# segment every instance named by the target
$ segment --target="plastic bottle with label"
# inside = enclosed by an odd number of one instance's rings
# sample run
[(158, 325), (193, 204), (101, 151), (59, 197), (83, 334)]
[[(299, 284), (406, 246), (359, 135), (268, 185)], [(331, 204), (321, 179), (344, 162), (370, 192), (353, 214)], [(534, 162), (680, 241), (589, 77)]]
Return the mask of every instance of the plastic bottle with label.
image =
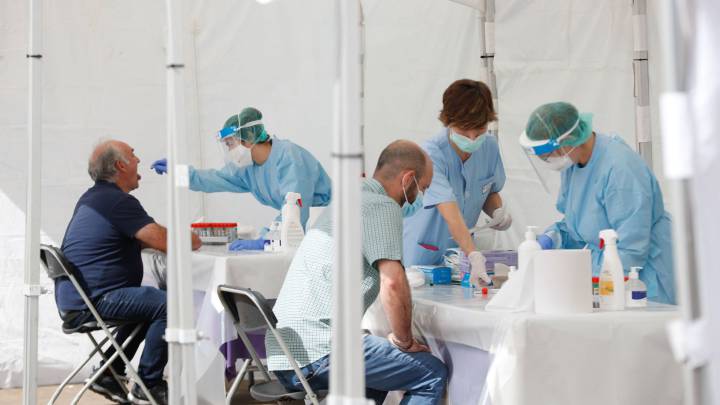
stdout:
[(625, 288), (623, 267), (617, 249), (617, 244), (618, 234), (612, 229), (601, 230), (599, 234), (601, 241), (600, 248), (604, 250), (602, 266), (599, 279), (600, 310), (620, 311), (625, 309)]
[(631, 267), (628, 281), (625, 284), (626, 295), (625, 302), (626, 307), (631, 308), (641, 308), (647, 306), (647, 289), (645, 283), (640, 280), (638, 271), (642, 269), (642, 267)]
[(304, 231), (301, 224), (300, 215), (300, 209), (302, 206), (301, 194), (293, 192), (287, 192), (285, 199), (285, 203), (282, 209), (282, 221), (280, 233), (280, 238), (283, 249), (296, 249), (300, 244), (304, 236)]
[(536, 234), (537, 226), (528, 226), (525, 235), (525, 240), (518, 246), (518, 267), (520, 271), (525, 271), (530, 260), (535, 253), (541, 251), (542, 249), (540, 245), (537, 241), (537, 236)]
[(471, 280), (471, 267), (470, 262), (468, 258), (463, 251), (459, 251), (459, 267), (461, 279), (461, 287), (473, 287)]
[(265, 236), (266, 242), (263, 249), (267, 252), (275, 252), (281, 250), (280, 229), (280, 222), (276, 221), (273, 221), (270, 226), (269, 230)]

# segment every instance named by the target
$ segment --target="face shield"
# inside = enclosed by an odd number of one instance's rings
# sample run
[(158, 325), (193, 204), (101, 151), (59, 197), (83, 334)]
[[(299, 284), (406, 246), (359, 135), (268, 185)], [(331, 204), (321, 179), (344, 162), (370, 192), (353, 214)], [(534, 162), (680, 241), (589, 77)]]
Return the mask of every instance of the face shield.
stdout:
[(252, 164), (252, 160), (250, 151), (255, 144), (266, 142), (270, 138), (265, 129), (262, 120), (262, 114), (256, 109), (249, 107), (242, 110), (240, 113), (233, 115), (226, 120), (223, 128), (217, 133), (218, 145), (226, 163), (232, 163), (240, 167), (242, 167)]
[(569, 155), (574, 148), (567, 150), (566, 145), (562, 145), (563, 141), (569, 139), (581, 122), (579, 118), (572, 127), (556, 138), (537, 140), (532, 140), (524, 130), (519, 138), (519, 142), (523, 149), (533, 170), (538, 178), (542, 186), (548, 194), (552, 194), (551, 189), (555, 190), (555, 185), (558, 181), (558, 173), (563, 171), (570, 167), (574, 164)]
[(217, 145), (225, 163), (232, 163), (239, 167), (243, 167), (253, 164), (250, 148), (245, 147), (242, 143), (240, 138), (236, 127), (226, 127), (218, 132), (218, 140)]

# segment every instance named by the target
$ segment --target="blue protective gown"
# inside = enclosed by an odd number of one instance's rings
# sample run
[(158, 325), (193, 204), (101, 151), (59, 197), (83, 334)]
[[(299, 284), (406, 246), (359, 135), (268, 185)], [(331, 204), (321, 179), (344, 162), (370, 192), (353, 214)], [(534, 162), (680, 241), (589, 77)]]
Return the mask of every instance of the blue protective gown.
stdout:
[[(414, 215), (404, 220), (403, 259), (404, 266), (441, 264), (446, 248), (457, 247), (457, 243), (451, 237), (447, 224), (436, 207), (439, 203), (456, 202), (467, 226), (472, 228), (477, 222), (488, 195), (494, 192), (498, 192), (503, 188), (506, 178), (496, 137), (488, 135), (482, 146), (463, 162), (450, 144), (447, 127), (422, 145), (432, 160), (434, 172), (431, 184), (424, 194), (423, 201), (423, 209), (419, 209)], [(431, 250), (420, 245), (433, 246), (438, 250)]]
[(665, 210), (661, 191), (654, 175), (641, 158), (618, 136), (597, 134), (590, 161), (583, 167), (574, 165), (562, 172), (562, 181), (556, 207), (565, 217), (545, 231), (556, 240), (556, 247), (568, 249), (582, 249), (587, 243), (592, 252), (593, 275), (599, 275), (604, 254), (599, 248), (599, 232), (604, 229), (614, 229), (618, 235), (618, 252), (626, 272), (633, 266), (641, 266), (640, 277), (647, 287), (649, 299), (665, 303), (675, 303), (675, 293), (671, 239), (671, 224), (669, 216)]
[(271, 151), (268, 158), (262, 165), (252, 164), (241, 168), (232, 163), (228, 163), (221, 170), (212, 169), (200, 170), (190, 167), (190, 189), (194, 191), (251, 193), (261, 204), (281, 210), (287, 192), (299, 192), (302, 197), (301, 220), (303, 228), (308, 220), (310, 206), (327, 206), (331, 199), (331, 180), (318, 160), (307, 150), (287, 140), (273, 138)]

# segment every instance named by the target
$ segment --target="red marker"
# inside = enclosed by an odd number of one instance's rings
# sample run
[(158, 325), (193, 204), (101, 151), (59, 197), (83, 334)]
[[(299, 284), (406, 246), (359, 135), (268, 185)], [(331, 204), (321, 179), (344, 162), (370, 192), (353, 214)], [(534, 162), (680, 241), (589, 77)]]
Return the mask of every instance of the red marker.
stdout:
[(434, 251), (438, 251), (439, 249), (438, 247), (433, 245), (422, 243), (418, 243), (420, 246), (427, 250)]

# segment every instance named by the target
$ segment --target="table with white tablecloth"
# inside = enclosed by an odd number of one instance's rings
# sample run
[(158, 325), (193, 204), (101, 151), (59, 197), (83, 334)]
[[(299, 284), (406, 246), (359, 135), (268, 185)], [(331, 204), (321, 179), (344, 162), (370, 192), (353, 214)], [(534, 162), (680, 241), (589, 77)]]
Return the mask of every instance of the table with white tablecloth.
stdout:
[[(682, 402), (682, 386), (681, 367), (674, 361), (666, 331), (666, 322), (680, 317), (677, 307), (650, 303), (649, 308), (612, 312), (597, 312), (579, 315), (553, 316), (530, 313), (509, 313), (485, 312), (485, 306), (491, 297), (484, 297), (459, 286), (425, 286), (413, 290), (414, 329), (426, 339), (434, 354), (443, 359), (450, 371), (448, 398), (451, 404), (473, 404), (486, 403), (496, 405), (545, 404), (677, 404)], [(376, 334), (385, 335), (390, 329), (377, 301), (366, 315), (362, 325)]]
[[(252, 288), (268, 298), (277, 298), (292, 258), (291, 253), (269, 253), (260, 251), (228, 252), (226, 247), (203, 246), (200, 250), (192, 253), (191, 258), (192, 280), (194, 300), (196, 327), (203, 337), (196, 343), (196, 374), (198, 378), (198, 393), (201, 402), (220, 403), (224, 400), (225, 359), (221, 351), (227, 343), (236, 339), (237, 335), (230, 319), (224, 312), (216, 292), (217, 286), (224, 284), (240, 287)], [(165, 258), (162, 253), (150, 250), (143, 250), (143, 262), (146, 270), (144, 284), (156, 283), (148, 269), (163, 265)]]

